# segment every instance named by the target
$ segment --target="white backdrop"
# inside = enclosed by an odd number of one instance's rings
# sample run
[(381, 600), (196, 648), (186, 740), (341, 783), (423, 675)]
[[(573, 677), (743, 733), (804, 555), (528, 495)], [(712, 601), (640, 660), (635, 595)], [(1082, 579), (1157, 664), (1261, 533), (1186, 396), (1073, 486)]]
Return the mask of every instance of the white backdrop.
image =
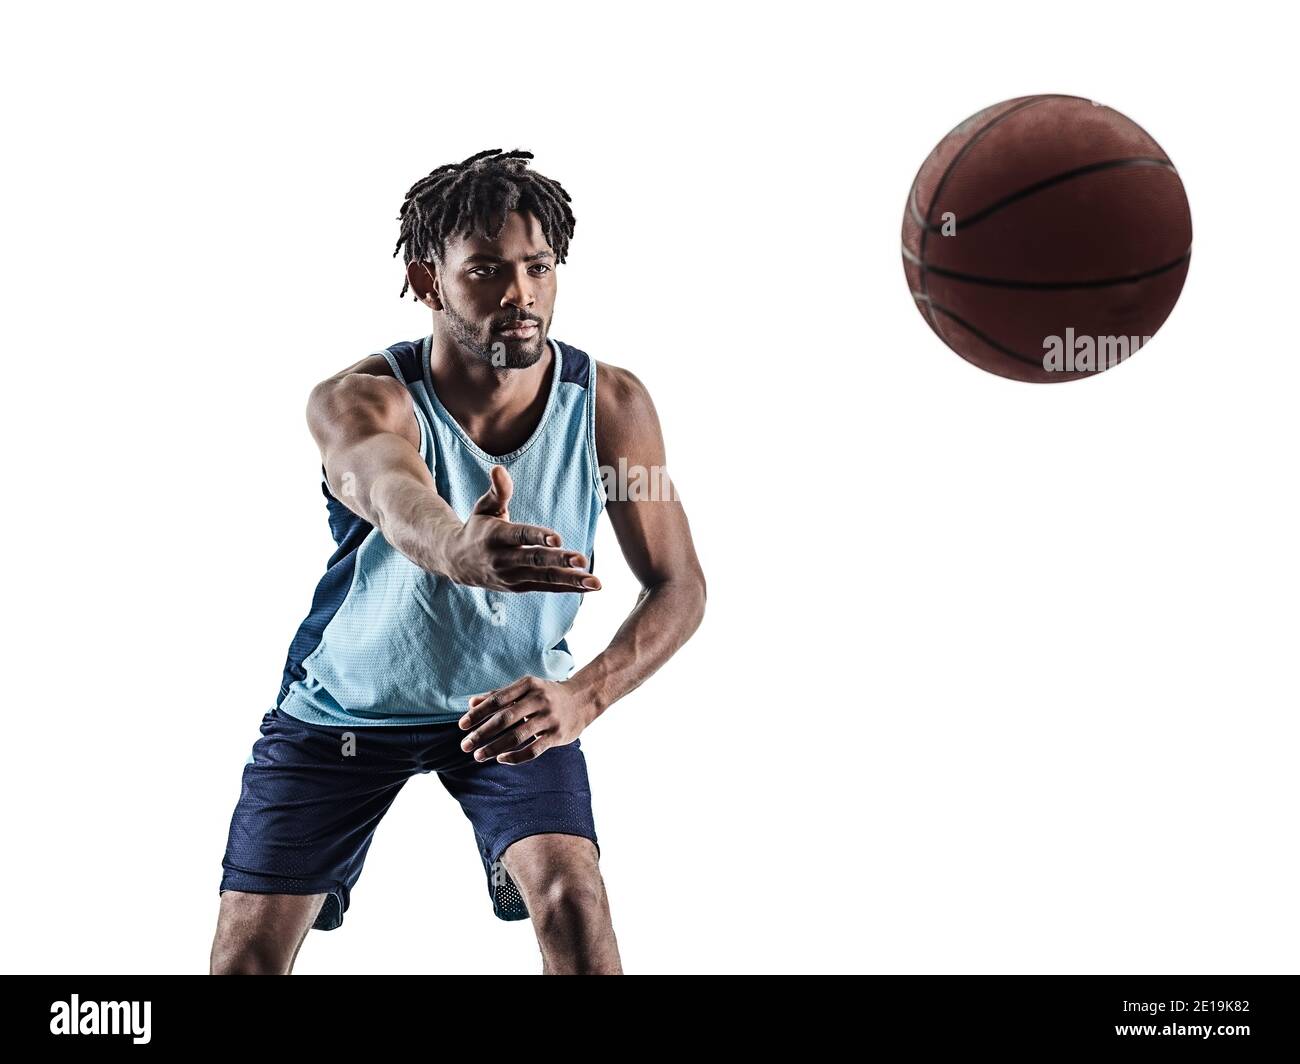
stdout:
[[(1297, 970), (1296, 595), (1294, 266), (1285, 229), (1295, 168), (1293, 57), (1268, 4), (1236, 4), (1232, 18), (1180, 4), (656, 5), (639, 14), (603, 4), (74, 6), (7, 13), (0, 73), (8, 107), (4, 215), (6, 765), (0, 965), (27, 972), (205, 972), (217, 911), (221, 857), (242, 768), (331, 545), (303, 408), (312, 383), (377, 348), (428, 332), (429, 310), (398, 299), (397, 208), (418, 176), (486, 148), (524, 148), (573, 195), (577, 227), (552, 333), (642, 377), (654, 397), (710, 586), (705, 625), (674, 660), (583, 734), (615, 927), (628, 972), (1277, 972)], [(1150, 131), (1179, 167), (1191, 202), (1196, 248), (1180, 305), (1148, 348), (1098, 379), (1034, 387), (984, 374), (945, 349), (912, 306), (897, 250), (904, 200), (917, 167), (944, 132), (985, 104), (1038, 91), (1080, 94), (1114, 106)], [(297, 972), (529, 972), (540, 966), (530, 927), (493, 918), (469, 823), (431, 775), (409, 783), (378, 832), (342, 929), (309, 934)], [(569, 643), (583, 662), (603, 648), (637, 594), (606, 523), (596, 544), (604, 590), (587, 598)]]

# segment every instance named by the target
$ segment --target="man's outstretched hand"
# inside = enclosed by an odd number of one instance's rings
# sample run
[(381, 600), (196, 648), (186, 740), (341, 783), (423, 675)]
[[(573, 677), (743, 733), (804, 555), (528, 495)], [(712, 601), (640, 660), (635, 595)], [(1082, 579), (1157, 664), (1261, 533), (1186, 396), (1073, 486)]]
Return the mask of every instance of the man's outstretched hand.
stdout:
[(534, 759), (551, 747), (566, 745), (574, 740), (596, 716), (589, 701), (575, 684), (526, 676), (512, 684), (488, 693), (471, 697), (468, 710), (457, 723), (470, 733), (462, 740), (461, 747), (480, 761), (495, 759), (502, 764), (520, 764)]
[(600, 580), (587, 571), (587, 559), (581, 554), (563, 548), (559, 534), (545, 527), (513, 523), (509, 520), (508, 505), (513, 489), (511, 478), (503, 466), (493, 466), (489, 490), (476, 502), (463, 526), (448, 538), (440, 571), (456, 583), (498, 591), (523, 592), (536, 591), (581, 593), (601, 589)]

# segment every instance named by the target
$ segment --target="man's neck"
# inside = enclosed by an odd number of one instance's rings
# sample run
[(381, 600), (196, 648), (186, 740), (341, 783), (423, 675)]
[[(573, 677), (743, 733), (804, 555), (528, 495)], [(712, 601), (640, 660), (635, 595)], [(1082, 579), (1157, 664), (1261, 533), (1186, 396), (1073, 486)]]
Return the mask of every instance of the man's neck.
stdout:
[(543, 357), (527, 368), (502, 368), (467, 353), (450, 336), (432, 333), (430, 360), (430, 375), (439, 399), (460, 425), (488, 453), (506, 453), (511, 447), (502, 448), (502, 442), (529, 436), (544, 408), (555, 355), (548, 340), (544, 341)]

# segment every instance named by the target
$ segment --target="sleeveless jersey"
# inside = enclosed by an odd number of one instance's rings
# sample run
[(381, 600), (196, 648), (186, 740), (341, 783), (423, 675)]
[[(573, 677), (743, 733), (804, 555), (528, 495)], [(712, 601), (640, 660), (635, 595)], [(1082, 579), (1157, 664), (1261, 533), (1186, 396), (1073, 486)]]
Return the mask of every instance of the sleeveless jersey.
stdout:
[[(314, 594), (311, 610), (291, 643), (276, 706), (301, 721), (331, 726), (413, 725), (454, 721), (466, 712), (469, 698), (530, 675), (549, 680), (565, 680), (576, 667), (565, 640), (582, 600), (582, 593), (498, 592), (463, 586), (416, 566), (369, 524), (337, 500), (321, 475), (331, 532), (337, 547)], [(438, 493), (463, 521), (489, 485), (489, 470), (494, 463), (505, 467), (514, 481), (508, 519), (555, 529), (564, 547), (583, 553), (594, 569), (593, 538), (605, 500), (595, 446), (595, 362), (579, 349), (551, 339), (554, 363), (547, 403), (535, 431), (519, 448), (506, 455), (490, 456), (475, 444), (438, 399), (430, 374), (431, 336), (399, 343), (379, 352), (411, 394), (420, 433), (419, 452), (434, 476)]]

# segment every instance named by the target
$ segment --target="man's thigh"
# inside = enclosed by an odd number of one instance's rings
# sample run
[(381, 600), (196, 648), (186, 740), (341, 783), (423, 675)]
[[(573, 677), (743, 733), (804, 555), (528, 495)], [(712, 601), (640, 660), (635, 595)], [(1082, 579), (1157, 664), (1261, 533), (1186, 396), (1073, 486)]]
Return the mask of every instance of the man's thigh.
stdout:
[(518, 765), (507, 765), (491, 760), (479, 763), (457, 745), (464, 734), (458, 731), (447, 740), (454, 745), (439, 766), (439, 777), (473, 825), (495, 915), (502, 920), (523, 920), (530, 917), (522, 893), (502, 858), (506, 850), (542, 836), (559, 836), (553, 847), (535, 842), (515, 851), (522, 861), (545, 864), (548, 854), (569, 852), (567, 848), (589, 846), (591, 854), (600, 855), (592, 810), (590, 786), (580, 739), (549, 749), (536, 758)]
[[(407, 779), (420, 768), (412, 753), (419, 745), (408, 732), (384, 728), (335, 728), (306, 724), (274, 709), (263, 718), (262, 733), (243, 772), (241, 794), (231, 820), (220, 886), (223, 902), (228, 893), (308, 898), (325, 895), (324, 906), (317, 905), (314, 926), (324, 931), (340, 927), (378, 825)], [(257, 919), (284, 911), (295, 913), (306, 901), (280, 901), (264, 913), (257, 901), (235, 902)]]

